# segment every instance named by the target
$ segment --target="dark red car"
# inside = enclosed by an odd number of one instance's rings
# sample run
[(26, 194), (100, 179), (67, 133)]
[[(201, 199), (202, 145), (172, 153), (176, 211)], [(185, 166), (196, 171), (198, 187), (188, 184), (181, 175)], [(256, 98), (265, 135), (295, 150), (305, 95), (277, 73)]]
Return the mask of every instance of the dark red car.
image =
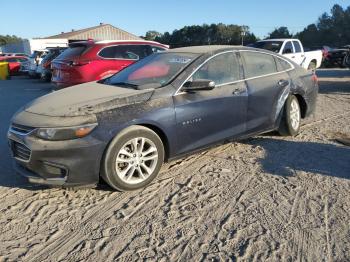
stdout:
[(28, 62), (28, 58), (24, 56), (4, 56), (0, 57), (0, 62), (7, 62), (9, 63), (9, 67), (10, 75), (17, 75), (20, 73), (19, 71), (21, 67), (21, 63), (23, 63)]
[(53, 71), (52, 74), (52, 81), (58, 89), (87, 82), (99, 80), (112, 75), (133, 63), (153, 53), (164, 51), (168, 49), (168, 46), (155, 42), (138, 40), (140, 41), (100, 41), (98, 42), (92, 41), (77, 42), (69, 44), (69, 48), (52, 61), (51, 66)]

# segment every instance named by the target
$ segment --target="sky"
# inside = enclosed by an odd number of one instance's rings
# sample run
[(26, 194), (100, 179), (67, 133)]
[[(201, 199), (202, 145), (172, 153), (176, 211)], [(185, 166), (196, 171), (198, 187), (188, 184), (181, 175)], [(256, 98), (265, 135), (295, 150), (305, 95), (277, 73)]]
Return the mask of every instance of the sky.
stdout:
[(271, 0), (248, 0), (244, 1), (230, 0), (182, 0), (164, 1), (156, 0), (149, 1), (139, 0), (128, 1), (108, 0), (61, 0), (57, 1), (43, 0), (32, 0), (12, 1), (2, 0), (0, 4), (0, 35), (10, 34), (25, 38), (44, 37), (70, 31), (98, 25), (100, 23), (108, 23), (139, 36), (144, 35), (149, 30), (155, 30), (162, 33), (167, 31), (171, 32), (175, 29), (179, 29), (187, 25), (198, 25), (216, 23), (247, 25), (254, 34), (261, 38), (265, 36), (275, 28), (281, 26), (287, 26), (291, 32), (296, 33), (311, 23), (315, 23), (320, 15), (325, 12), (329, 12), (334, 4), (338, 4), (344, 7), (350, 6), (350, 0), (338, 0), (334, 1), (324, 0), (295, 0), (291, 1)]

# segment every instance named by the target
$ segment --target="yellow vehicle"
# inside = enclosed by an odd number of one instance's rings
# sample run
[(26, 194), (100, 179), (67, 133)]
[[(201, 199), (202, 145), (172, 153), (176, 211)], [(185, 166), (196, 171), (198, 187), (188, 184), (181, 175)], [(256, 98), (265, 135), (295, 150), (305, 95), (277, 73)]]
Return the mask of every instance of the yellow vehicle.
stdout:
[(9, 78), (9, 63), (7, 62), (0, 62), (0, 80), (5, 80)]

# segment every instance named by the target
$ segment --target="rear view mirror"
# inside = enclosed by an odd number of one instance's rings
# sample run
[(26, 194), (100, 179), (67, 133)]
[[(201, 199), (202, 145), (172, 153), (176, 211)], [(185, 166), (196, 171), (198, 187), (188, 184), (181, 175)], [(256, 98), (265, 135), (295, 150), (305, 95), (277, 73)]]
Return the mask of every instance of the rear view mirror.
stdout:
[(214, 89), (216, 85), (214, 81), (209, 80), (205, 79), (196, 79), (198, 80), (190, 81), (186, 82), (183, 87), (183, 91), (197, 91), (212, 90)]

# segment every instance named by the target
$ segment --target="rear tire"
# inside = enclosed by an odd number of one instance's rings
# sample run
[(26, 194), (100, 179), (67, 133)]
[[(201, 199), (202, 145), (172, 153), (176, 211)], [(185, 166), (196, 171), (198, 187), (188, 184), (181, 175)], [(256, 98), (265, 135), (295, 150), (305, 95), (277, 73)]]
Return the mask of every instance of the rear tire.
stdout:
[(284, 106), (282, 118), (278, 129), (279, 134), (283, 136), (295, 136), (299, 133), (300, 129), (301, 117), (301, 112), (299, 103), (297, 97), (293, 95), (290, 95), (287, 99)]
[(316, 62), (312, 61), (311, 61), (308, 67), (308, 70), (316, 70), (317, 65)]
[(136, 190), (144, 187), (150, 183), (157, 175), (164, 161), (164, 147), (162, 142), (158, 135), (152, 130), (142, 126), (136, 126), (136, 125), (127, 128), (120, 132), (112, 141), (108, 147), (101, 165), (101, 177), (113, 188), (120, 191), (127, 191)]

